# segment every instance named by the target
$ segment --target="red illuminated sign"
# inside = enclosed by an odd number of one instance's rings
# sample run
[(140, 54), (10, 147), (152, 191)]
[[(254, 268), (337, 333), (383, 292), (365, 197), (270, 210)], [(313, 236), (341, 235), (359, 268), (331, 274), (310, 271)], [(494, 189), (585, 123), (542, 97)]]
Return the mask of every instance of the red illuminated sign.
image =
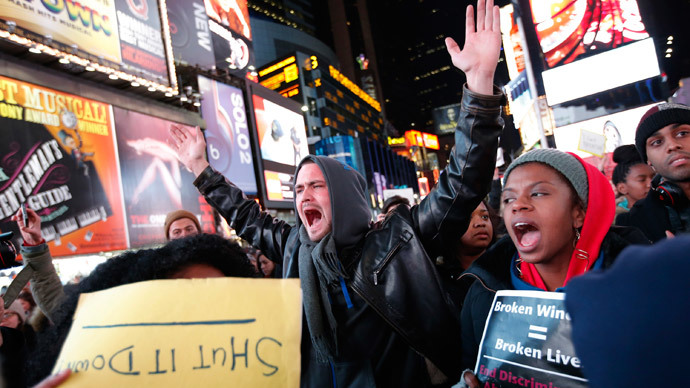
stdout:
[(429, 194), (430, 189), (428, 179), (427, 177), (418, 177), (418, 182), (420, 197), (424, 197)]
[(422, 133), (422, 137), (424, 146), (425, 147), (430, 149), (439, 150), (439, 146), (438, 137), (435, 135), (427, 133)]
[(435, 135), (414, 130), (410, 130), (405, 132), (405, 139), (407, 140), (408, 146), (421, 146), (426, 148), (438, 150), (440, 148), (439, 146), (438, 137)]

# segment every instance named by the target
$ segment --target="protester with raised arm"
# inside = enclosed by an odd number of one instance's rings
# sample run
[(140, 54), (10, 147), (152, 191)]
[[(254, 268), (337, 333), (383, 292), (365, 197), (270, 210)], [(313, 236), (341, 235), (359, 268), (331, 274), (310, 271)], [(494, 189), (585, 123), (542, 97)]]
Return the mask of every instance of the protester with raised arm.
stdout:
[(504, 124), (499, 114), (504, 97), (492, 84), (500, 48), (499, 12), (491, 0), (478, 0), (476, 24), (472, 5), (467, 8), (466, 39), (463, 50), (449, 37), (446, 42), (453, 64), (467, 75), (467, 84), (463, 87), (462, 107), (449, 164), (440, 177), (436, 188), (416, 207), (399, 206), (382, 223), (372, 224), (365, 179), (352, 168), (328, 157), (309, 155), (296, 168), (295, 195), (296, 225), (292, 226), (263, 212), (255, 201), (245, 198), (243, 192), (210, 167), (204, 156), (206, 145), (199, 129), (193, 132), (180, 127), (172, 127), (170, 143), (184, 165), (197, 176), (194, 183), (207, 200), (244, 239), (259, 249), (271, 260), (283, 264), (284, 277), (300, 277), (302, 284), (304, 312), (301, 383), (303, 387), (425, 387), (458, 380), (460, 372), (460, 331), (457, 311), (444, 290), (434, 264), (429, 258), (438, 256), (445, 247), (451, 247), (467, 228), (471, 213), (489, 191), (494, 168), (498, 137)]

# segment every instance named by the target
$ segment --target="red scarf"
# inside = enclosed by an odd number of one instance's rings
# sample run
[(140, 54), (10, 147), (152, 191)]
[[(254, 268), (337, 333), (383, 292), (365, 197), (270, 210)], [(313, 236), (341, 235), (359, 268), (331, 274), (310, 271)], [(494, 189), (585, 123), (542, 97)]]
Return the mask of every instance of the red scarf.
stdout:
[[(568, 271), (563, 286), (565, 286), (571, 278), (582, 274), (591, 268), (599, 255), (601, 244), (613, 221), (615, 214), (615, 197), (608, 179), (594, 166), (584, 161), (578, 156), (573, 153), (567, 152), (578, 160), (584, 167), (588, 177), (588, 203), (580, 238), (577, 243), (569, 264)], [(523, 280), (528, 283), (543, 290), (548, 290), (535, 265), (523, 261), (519, 264)]]

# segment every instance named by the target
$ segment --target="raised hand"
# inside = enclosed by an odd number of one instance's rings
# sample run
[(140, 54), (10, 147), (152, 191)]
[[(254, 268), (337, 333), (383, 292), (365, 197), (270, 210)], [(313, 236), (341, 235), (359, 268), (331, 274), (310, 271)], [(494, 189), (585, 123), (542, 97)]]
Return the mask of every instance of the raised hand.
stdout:
[(170, 136), (167, 142), (175, 153), (182, 164), (196, 176), (197, 176), (209, 165), (205, 158), (206, 143), (199, 127), (197, 127), (192, 131), (188, 130), (187, 128), (175, 125), (171, 125), (169, 129)]
[(477, 0), (477, 16), (475, 25), (474, 11), (471, 5), (466, 8), (466, 22), (465, 43), (463, 49), (450, 37), (446, 38), (445, 43), (454, 65), (465, 73), (469, 89), (479, 94), (493, 94), (493, 79), (500, 53), (501, 42), (499, 8), (493, 4), (493, 0)]
[(20, 210), (10, 218), (11, 220), (17, 222), (17, 224), (25, 244), (30, 245), (37, 245), (43, 241), (41, 230), (41, 219), (35, 211), (27, 207), (27, 225), (24, 225), (24, 221)]

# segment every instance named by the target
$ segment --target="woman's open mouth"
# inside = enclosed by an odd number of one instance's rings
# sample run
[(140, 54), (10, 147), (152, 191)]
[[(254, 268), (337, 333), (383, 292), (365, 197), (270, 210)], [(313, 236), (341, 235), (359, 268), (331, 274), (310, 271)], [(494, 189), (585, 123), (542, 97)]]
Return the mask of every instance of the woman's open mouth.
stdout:
[(538, 228), (534, 224), (527, 222), (518, 222), (513, 225), (513, 230), (516, 237), (516, 244), (520, 247), (522, 251), (527, 251), (535, 248), (538, 244), (541, 238), (541, 233)]

